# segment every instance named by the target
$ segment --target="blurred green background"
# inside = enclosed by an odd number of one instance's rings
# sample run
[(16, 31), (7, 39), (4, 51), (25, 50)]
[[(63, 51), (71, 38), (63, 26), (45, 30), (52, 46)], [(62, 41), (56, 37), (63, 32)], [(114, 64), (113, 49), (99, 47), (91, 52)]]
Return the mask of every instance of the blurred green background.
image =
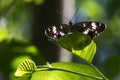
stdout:
[[(62, 17), (56, 13), (57, 10), (62, 11), (63, 7), (63, 4), (69, 4), (69, 1), (72, 1), (68, 0), (68, 3), (64, 3), (64, 0), (0, 0), (0, 80), (14, 80), (14, 73), (19, 63), (23, 60), (27, 58), (31, 58), (35, 61), (37, 65), (40, 64), (44, 64), (46, 60), (47, 61), (52, 62), (58, 61), (59, 55), (58, 56), (59, 48), (47, 40), (46, 35), (45, 37), (44, 30), (49, 26), (54, 25), (62, 23)], [(96, 37), (95, 41), (97, 45), (97, 52), (94, 59), (93, 64), (103, 72), (103, 74), (111, 80), (120, 80), (120, 0), (73, 0), (76, 4), (70, 4), (70, 6), (74, 7), (74, 10), (79, 9), (78, 13), (75, 16), (74, 22), (76, 23), (82, 21), (100, 21), (106, 23), (107, 27), (106, 31), (103, 33), (98, 37)], [(74, 59), (73, 57), (73, 62), (74, 61), (78, 61)]]

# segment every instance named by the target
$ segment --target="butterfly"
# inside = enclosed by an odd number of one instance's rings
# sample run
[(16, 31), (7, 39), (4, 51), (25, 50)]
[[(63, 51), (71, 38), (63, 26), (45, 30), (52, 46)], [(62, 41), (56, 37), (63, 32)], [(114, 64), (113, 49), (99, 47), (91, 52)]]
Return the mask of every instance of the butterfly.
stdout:
[(56, 40), (63, 36), (67, 34), (76, 32), (80, 32), (84, 34), (88, 35), (93, 39), (102, 32), (106, 29), (106, 25), (104, 23), (100, 22), (93, 22), (95, 21), (87, 22), (81, 22), (74, 24), (70, 21), (69, 24), (61, 24), (49, 27), (45, 30), (45, 34), (49, 39)]

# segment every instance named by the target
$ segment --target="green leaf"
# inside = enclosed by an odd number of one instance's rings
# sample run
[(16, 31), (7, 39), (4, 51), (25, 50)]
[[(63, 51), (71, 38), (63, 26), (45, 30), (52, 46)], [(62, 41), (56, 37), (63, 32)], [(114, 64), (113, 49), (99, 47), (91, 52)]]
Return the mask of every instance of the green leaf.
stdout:
[(25, 59), (30, 59), (30, 56), (19, 56), (15, 58), (12, 60), (12, 61), (11, 65), (12, 69), (16, 70), (16, 69), (21, 62), (27, 60)]
[(73, 48), (72, 53), (76, 55), (82, 59), (90, 63), (91, 63), (94, 57), (96, 50), (96, 44), (92, 41), (90, 44), (83, 49), (81, 50), (74, 50)]
[(88, 62), (89, 63), (91, 63), (95, 54), (96, 50), (96, 45), (92, 39), (89, 37), (91, 36), (85, 35), (79, 32), (74, 32), (76, 33), (69, 34), (62, 37), (56, 42), (57, 45), (66, 49), (75, 55), (76, 55), (80, 58)]
[(75, 32), (75, 33), (64, 35), (66, 36), (62, 36), (61, 39), (60, 37), (56, 43), (57, 45), (66, 49), (70, 51), (71, 53), (73, 48), (76, 50), (81, 50), (88, 45), (89, 45), (92, 40), (91, 39), (88, 35), (85, 35), (79, 32)]
[(32, 60), (28, 59), (24, 60), (18, 67), (16, 73), (15, 71), (15, 76), (18, 77), (24, 76), (26, 74), (30, 74), (34, 72), (37, 68), (35, 64)]
[(21, 77), (17, 77), (13, 80), (30, 80), (31, 76), (31, 74), (26, 74), (28, 75), (24, 75)]
[(105, 80), (103, 76), (95, 69), (92, 67), (88, 65), (79, 64), (67, 62), (62, 62), (58, 63), (54, 63), (50, 65), (54, 68), (43, 70), (41, 70), (33, 73), (31, 77), (31, 80), (74, 80), (72, 79), (77, 80)]

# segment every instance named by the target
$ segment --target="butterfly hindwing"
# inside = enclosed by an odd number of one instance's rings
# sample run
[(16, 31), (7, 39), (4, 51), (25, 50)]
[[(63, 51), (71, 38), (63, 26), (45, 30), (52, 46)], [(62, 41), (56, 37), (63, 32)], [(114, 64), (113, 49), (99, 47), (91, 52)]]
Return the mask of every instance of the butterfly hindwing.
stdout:
[(82, 34), (87, 34), (88, 35), (92, 38), (96, 37), (98, 35), (105, 30), (106, 27), (104, 23), (98, 22), (79, 22), (81, 23), (77, 23), (73, 25), (73, 31), (78, 31), (84, 33)]

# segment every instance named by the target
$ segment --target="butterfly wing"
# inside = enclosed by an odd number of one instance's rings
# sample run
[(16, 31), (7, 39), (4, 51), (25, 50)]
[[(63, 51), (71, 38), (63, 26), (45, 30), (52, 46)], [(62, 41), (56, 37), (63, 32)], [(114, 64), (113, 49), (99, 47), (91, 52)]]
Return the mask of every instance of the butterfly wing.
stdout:
[(79, 23), (75, 23), (77, 24), (73, 25), (73, 31), (78, 31), (84, 33), (82, 34), (87, 34), (88, 35), (92, 38), (96, 37), (98, 35), (105, 30), (106, 26), (104, 23), (98, 22), (81, 22)]
[(69, 25), (65, 24), (60, 24), (58, 25), (49, 27), (45, 30), (45, 34), (49, 39), (56, 40), (60, 38), (62, 36), (68, 33), (69, 31)]

